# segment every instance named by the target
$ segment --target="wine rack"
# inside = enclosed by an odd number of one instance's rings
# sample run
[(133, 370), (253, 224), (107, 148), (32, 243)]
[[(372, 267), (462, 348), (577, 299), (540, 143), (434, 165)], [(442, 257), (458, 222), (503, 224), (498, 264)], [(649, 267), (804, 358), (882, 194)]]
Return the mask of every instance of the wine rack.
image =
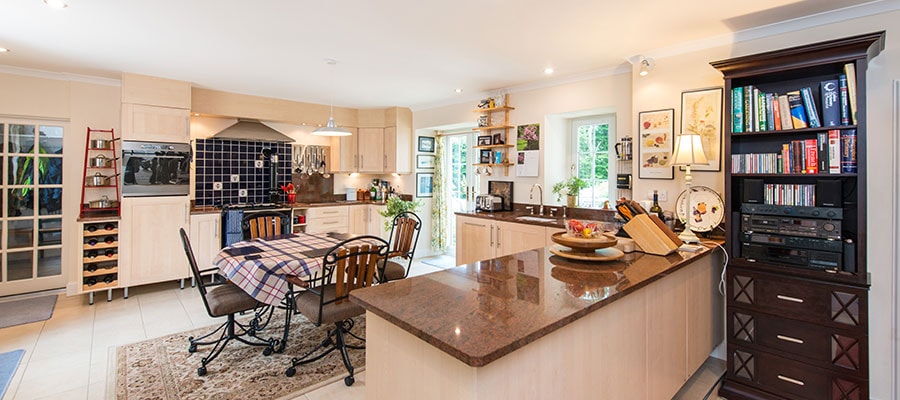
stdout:
[(111, 300), (111, 289), (118, 287), (119, 267), (118, 263), (119, 229), (119, 221), (92, 221), (83, 223), (82, 268), (82, 292), (90, 294), (90, 304), (93, 304), (93, 297), (95, 291), (108, 290), (107, 302)]

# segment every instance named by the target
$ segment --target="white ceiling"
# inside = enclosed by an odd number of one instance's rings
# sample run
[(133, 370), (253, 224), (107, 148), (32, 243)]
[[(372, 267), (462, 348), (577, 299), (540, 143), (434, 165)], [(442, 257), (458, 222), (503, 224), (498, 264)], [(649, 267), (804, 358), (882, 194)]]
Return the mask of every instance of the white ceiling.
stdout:
[[(896, 0), (681, 0), (443, 0), (145, 0), (70, 0), (68, 9), (52, 10), (40, 0), (1, 0), (0, 5), (0, 46), (12, 50), (0, 56), (0, 66), (119, 79), (122, 71), (193, 82), (195, 86), (231, 92), (323, 104), (360, 108), (404, 106), (416, 109), (464, 101), (501, 88), (512, 88), (622, 69), (639, 54), (654, 54), (712, 38), (730, 38), (737, 32), (758, 31), (768, 25), (825, 16), (833, 20), (852, 17)], [(546, 66), (555, 68), (554, 76), (543, 75)], [(330, 58), (339, 61), (333, 68), (324, 62)]]

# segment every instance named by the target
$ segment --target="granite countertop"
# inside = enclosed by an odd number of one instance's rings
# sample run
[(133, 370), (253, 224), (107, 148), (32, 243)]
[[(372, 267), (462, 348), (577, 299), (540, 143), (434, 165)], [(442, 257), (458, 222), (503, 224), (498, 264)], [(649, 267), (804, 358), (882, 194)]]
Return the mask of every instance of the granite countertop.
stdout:
[[(311, 203), (288, 203), (280, 204), (276, 209), (308, 208), (334, 206), (371, 204), (372, 205), (386, 205), (386, 202), (360, 201), (355, 201), (337, 200), (339, 201)], [(211, 206), (192, 206), (191, 210), (191, 214), (204, 214), (221, 213), (222, 209), (223, 208)]]
[(688, 264), (696, 258), (708, 255), (712, 250), (705, 249), (695, 253), (677, 252), (665, 257), (631, 252), (622, 259), (603, 263), (572, 261), (551, 254), (547, 247), (461, 266), (455, 268), (353, 291), (350, 298), (354, 302), (470, 366), (481, 367), (651, 283)]

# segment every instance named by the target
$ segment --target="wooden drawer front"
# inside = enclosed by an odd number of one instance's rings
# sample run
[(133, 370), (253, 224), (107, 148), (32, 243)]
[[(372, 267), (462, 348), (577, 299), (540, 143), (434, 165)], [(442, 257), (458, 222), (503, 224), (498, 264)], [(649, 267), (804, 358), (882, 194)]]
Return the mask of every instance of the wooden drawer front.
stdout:
[(862, 332), (866, 332), (868, 327), (867, 314), (867, 291), (863, 289), (748, 271), (734, 271), (738, 268), (729, 268), (727, 280), (729, 292), (728, 305), (755, 310), (810, 322), (848, 329), (857, 329)]
[(743, 384), (753, 386), (765, 391), (791, 399), (826, 400), (861, 400), (868, 399), (868, 380), (843, 375), (832, 371), (774, 355), (763, 351), (759, 351), (728, 344), (729, 353), (728, 378)]
[(335, 207), (315, 207), (308, 209), (307, 214), (310, 219), (315, 218), (327, 218), (340, 217), (349, 218), (349, 211), (348, 206), (337, 206)]
[(328, 218), (315, 218), (317, 219), (309, 218), (307, 225), (307, 233), (323, 233), (327, 232), (348, 233), (349, 227), (349, 221), (347, 217), (330, 217)]
[(762, 346), (769, 349), (789, 353), (791, 358), (799, 357), (804, 361), (837, 371), (867, 377), (868, 363), (867, 335), (857, 332), (847, 331), (734, 308), (729, 308), (728, 313), (729, 324), (728, 328), (729, 342), (751, 346)]

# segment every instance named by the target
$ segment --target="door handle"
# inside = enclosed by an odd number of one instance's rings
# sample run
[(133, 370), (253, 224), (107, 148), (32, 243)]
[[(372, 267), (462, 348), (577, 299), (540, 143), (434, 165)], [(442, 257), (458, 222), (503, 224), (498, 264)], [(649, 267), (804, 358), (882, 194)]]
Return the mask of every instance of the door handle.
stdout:
[(500, 240), (501, 235), (500, 231), (500, 227), (498, 225), (497, 228), (497, 248), (499, 249), (501, 245)]
[(798, 303), (804, 303), (804, 300), (800, 298), (793, 297), (782, 295), (778, 295), (775, 297), (781, 300), (793, 302)]
[(799, 386), (803, 386), (806, 384), (803, 381), (785, 376), (779, 374), (777, 377), (779, 379)]
[(494, 246), (493, 235), (494, 228), (493, 225), (490, 228), (490, 246), (492, 247)]
[(776, 335), (776, 339), (777, 338), (784, 341), (800, 344), (804, 344), (804, 340), (784, 335)]

